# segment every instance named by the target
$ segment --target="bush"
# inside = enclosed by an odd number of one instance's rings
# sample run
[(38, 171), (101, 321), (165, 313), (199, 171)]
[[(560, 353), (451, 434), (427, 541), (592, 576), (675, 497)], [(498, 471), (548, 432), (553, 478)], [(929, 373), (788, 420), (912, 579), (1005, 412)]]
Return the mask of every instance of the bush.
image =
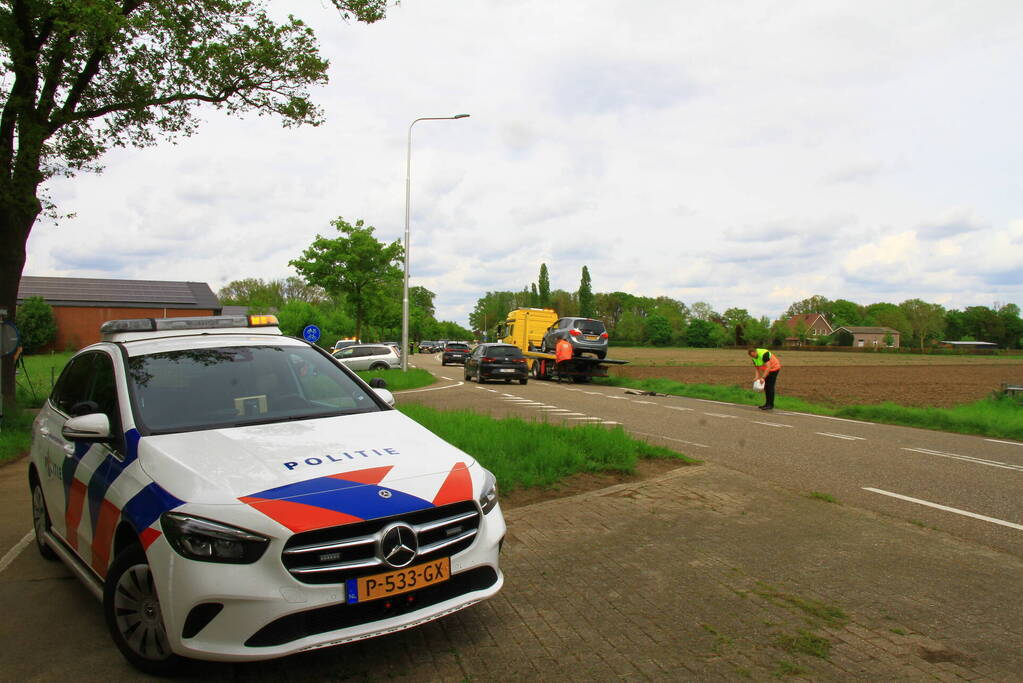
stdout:
[(27, 353), (32, 353), (40, 350), (55, 339), (57, 329), (52, 308), (43, 298), (38, 296), (27, 299), (18, 309), (16, 321), (20, 333), (22, 345)]

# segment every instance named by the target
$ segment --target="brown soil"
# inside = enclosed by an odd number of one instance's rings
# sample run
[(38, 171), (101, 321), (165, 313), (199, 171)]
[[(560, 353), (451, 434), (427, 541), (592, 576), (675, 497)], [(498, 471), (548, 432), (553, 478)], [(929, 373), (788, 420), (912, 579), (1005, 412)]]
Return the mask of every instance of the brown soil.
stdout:
[[(880, 367), (866, 365), (806, 366), (783, 365), (777, 384), (778, 395), (787, 395), (826, 405), (871, 404), (891, 401), (902, 405), (948, 407), (985, 398), (999, 389), (1002, 383), (1023, 381), (1023, 364), (1003, 364), (993, 365), (970, 364), (956, 365), (896, 365)], [(749, 386), (753, 378), (752, 367), (655, 366), (647, 367), (629, 365), (614, 369), (614, 374), (631, 378), (665, 378), (684, 383)]]

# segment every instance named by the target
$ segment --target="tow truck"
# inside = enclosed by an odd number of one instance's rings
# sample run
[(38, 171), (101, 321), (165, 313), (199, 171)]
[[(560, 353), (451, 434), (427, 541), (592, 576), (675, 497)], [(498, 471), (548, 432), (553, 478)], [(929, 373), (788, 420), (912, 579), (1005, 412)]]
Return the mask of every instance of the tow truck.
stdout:
[(557, 364), (555, 354), (542, 351), (543, 338), (546, 333), (559, 319), (557, 312), (548, 308), (518, 308), (508, 313), (505, 321), (498, 327), (498, 335), (503, 343), (514, 345), (520, 349), (528, 361), (531, 378), (541, 380), (570, 380), (576, 383), (586, 383), (595, 377), (607, 377), (609, 367), (615, 365), (625, 365), (628, 361), (586, 356), (575, 356), (570, 360)]

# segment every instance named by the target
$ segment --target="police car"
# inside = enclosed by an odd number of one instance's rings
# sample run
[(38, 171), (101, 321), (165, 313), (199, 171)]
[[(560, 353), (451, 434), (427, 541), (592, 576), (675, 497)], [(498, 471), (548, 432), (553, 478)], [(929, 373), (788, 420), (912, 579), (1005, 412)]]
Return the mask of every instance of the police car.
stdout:
[(169, 673), (186, 658), (254, 661), (362, 639), (425, 623), (495, 595), (504, 584), (497, 557), (506, 530), (493, 475), (473, 459), (392, 408), (394, 398), (384, 387), (371, 387), (314, 345), (282, 335), (273, 316), (112, 320), (102, 326), (102, 340), (72, 357), (35, 422), (29, 474), (36, 544), (43, 557), (62, 559), (101, 602), (113, 641), (132, 665), (151, 673)]

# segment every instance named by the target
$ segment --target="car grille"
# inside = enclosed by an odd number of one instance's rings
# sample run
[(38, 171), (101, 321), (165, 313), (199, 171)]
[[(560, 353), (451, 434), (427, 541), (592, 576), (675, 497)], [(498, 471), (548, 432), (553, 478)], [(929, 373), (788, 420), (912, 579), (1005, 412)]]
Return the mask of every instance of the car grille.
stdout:
[(459, 503), (361, 522), (296, 534), (286, 544), (282, 554), (282, 563), (297, 581), (309, 584), (332, 584), (392, 569), (378, 556), (378, 541), (384, 529), (393, 522), (401, 521), (410, 525), (416, 533), (419, 549), (416, 562), (453, 555), (469, 547), (473, 542), (479, 530), (480, 512), (474, 501), (464, 501)]

